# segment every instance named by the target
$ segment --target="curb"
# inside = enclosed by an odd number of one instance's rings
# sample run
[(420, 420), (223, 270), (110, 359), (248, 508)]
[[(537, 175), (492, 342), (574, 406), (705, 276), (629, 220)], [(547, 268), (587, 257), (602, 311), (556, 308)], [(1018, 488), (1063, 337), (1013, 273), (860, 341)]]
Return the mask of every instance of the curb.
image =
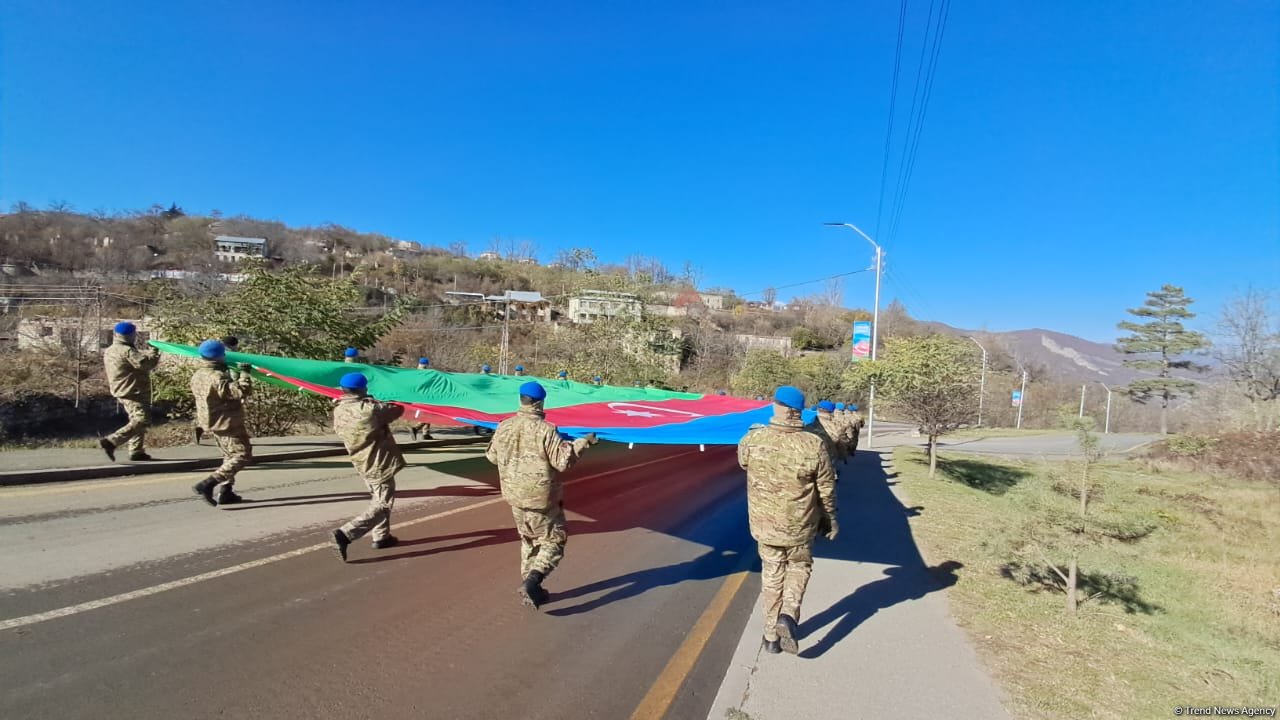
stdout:
[[(0, 472), (0, 487), (109, 478), (125, 476), (174, 472), (184, 472), (215, 468), (222, 464), (222, 458), (200, 458), (187, 460), (155, 461), (142, 464), (121, 464), (71, 468), (61, 468)], [(271, 453), (253, 457), (250, 467), (266, 463), (336, 456), (348, 454), (344, 446), (329, 448)], [(398, 445), (403, 450), (414, 450), (489, 442), (489, 437), (483, 437), (410, 442)]]

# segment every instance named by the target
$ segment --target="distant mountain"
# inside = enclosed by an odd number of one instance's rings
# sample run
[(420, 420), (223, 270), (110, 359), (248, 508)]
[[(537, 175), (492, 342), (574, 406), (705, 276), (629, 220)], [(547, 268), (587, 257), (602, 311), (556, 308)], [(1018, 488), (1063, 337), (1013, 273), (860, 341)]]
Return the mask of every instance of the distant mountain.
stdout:
[[(1098, 381), (1110, 385), (1124, 385), (1141, 376), (1151, 376), (1146, 373), (1140, 373), (1123, 365), (1124, 356), (1112, 345), (1094, 342), (1068, 334), (1039, 328), (1002, 332), (989, 332), (965, 330), (951, 327), (941, 323), (929, 322), (929, 326), (941, 332), (952, 334), (977, 337), (980, 342), (991, 340), (1002, 348), (1004, 352), (1030, 367), (1040, 366), (1055, 380), (1086, 382)], [(1205, 379), (1206, 375), (1187, 374), (1190, 379)], [(1207, 358), (1197, 358), (1197, 362), (1213, 365)], [(989, 344), (987, 350), (995, 352)]]

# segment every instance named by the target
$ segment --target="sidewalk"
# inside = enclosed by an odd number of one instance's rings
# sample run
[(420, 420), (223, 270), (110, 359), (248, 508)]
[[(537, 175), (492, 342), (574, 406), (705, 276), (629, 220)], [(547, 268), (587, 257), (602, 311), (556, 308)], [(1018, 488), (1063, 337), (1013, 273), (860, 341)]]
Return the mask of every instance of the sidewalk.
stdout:
[(845, 469), (838, 487), (840, 534), (834, 542), (819, 538), (814, 547), (815, 561), (800, 620), (800, 655), (762, 653), (763, 614), (757, 602), (707, 720), (792, 720), (796, 718), (1007, 718), (998, 689), (982, 667), (966, 637), (952, 619), (943, 591), (965, 572), (961, 563), (938, 557), (936, 566), (928, 567), (917, 549), (906, 519), (917, 511), (897, 495), (889, 465), (892, 449), (883, 453), (862, 449)]
[[(117, 462), (111, 463), (100, 448), (38, 449), (0, 452), (0, 486), (92, 479), (142, 474), (189, 471), (214, 468), (221, 464), (221, 452), (212, 438), (207, 435), (202, 444), (148, 449), (154, 460), (145, 462), (129, 462), (123, 447), (117, 453)], [(346, 452), (341, 440), (331, 435), (252, 438), (254, 464), (342, 455)], [(489, 441), (487, 436), (476, 436), (467, 428), (434, 429), (435, 440), (412, 442), (405, 436), (400, 445), (404, 450)]]

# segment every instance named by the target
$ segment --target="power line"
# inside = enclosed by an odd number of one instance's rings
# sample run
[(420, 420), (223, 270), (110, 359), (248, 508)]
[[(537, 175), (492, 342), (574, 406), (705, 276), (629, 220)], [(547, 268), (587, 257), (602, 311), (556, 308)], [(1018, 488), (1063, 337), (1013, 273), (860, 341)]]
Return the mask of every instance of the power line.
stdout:
[(786, 289), (823, 282), (830, 280), (854, 275), (871, 271), (867, 268), (833, 275), (817, 279), (778, 286), (773, 286), (760, 290), (744, 293), (734, 293), (739, 297), (746, 297), (761, 294), (769, 290), (777, 290)]
[[(913, 173), (933, 85), (950, 8), (950, 0), (940, 0), (937, 24), (933, 24), (933, 6), (932, 1), (921, 49), (920, 64), (917, 70), (917, 86), (913, 98), (913, 113), (917, 108), (916, 96), (920, 99), (913, 123), (909, 122), (902, 163), (899, 167), (899, 182), (891, 215), (888, 237), (889, 244), (895, 240), (899, 229)], [(930, 27), (934, 30), (931, 43), (929, 38)], [(923, 83), (920, 77), (923, 70)], [(926, 64), (926, 49), (928, 60)]]
[(883, 211), (886, 185), (895, 115), (897, 94), (907, 7), (907, 0), (901, 0), (891, 90), (886, 133), (883, 154), (878, 206), (875, 227), (876, 237), (880, 237), (880, 224)]

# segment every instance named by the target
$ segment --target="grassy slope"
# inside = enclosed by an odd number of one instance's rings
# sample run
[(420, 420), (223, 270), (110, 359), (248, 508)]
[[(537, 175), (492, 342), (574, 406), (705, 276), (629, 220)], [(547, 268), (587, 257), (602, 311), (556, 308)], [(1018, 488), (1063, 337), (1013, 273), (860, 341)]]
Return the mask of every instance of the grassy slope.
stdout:
[(1280, 498), (1274, 486), (1184, 473), (1149, 474), (1136, 464), (1108, 464), (1099, 469), (1103, 494), (1097, 510), (1156, 524), (1154, 533), (1135, 543), (1106, 542), (1082, 554), (1082, 571), (1118, 571), (1136, 577), (1139, 597), (1132, 604), (1095, 600), (1085, 603), (1076, 617), (1067, 616), (1062, 593), (1029, 589), (1001, 576), (1001, 567), (1012, 558), (1011, 542), (1052, 492), (1052, 480), (1073, 478), (1073, 466), (944, 455), (961, 463), (940, 468), (939, 478), (929, 480), (920, 450), (898, 449), (894, 464), (909, 500), (925, 508), (911, 523), (929, 563), (952, 559), (965, 563), (959, 583), (949, 592), (954, 611), (1009, 694), (1016, 717), (1075, 718), (1171, 717), (1174, 705), (1241, 704), (1274, 706), (1280, 703)]

